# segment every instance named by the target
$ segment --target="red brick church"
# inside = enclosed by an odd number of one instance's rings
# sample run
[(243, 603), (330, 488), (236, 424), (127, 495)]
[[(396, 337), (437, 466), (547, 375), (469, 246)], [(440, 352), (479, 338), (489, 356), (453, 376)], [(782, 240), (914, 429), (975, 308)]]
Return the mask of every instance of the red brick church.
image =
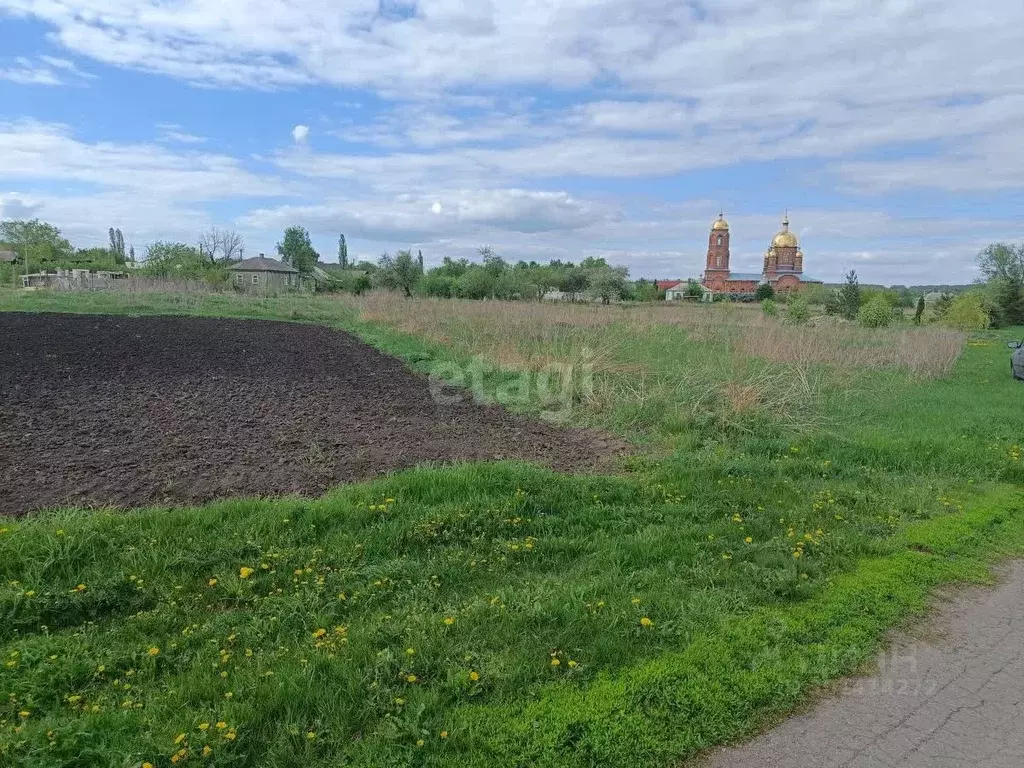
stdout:
[(710, 234), (706, 265), (702, 285), (715, 292), (743, 294), (753, 294), (761, 283), (769, 283), (776, 291), (787, 291), (800, 290), (805, 284), (821, 282), (803, 275), (803, 255), (796, 237), (789, 229), (788, 212), (782, 223), (783, 229), (775, 235), (764, 257), (762, 273), (736, 273), (730, 271), (730, 229), (722, 213), (713, 224)]

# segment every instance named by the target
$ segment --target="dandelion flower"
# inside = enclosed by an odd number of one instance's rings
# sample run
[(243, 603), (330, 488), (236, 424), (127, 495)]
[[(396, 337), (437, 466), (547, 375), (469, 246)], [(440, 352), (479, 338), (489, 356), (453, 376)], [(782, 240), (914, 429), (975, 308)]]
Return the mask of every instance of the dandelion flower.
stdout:
[(312, 731), (308, 731), (306, 735), (307, 740), (311, 741), (316, 740), (317, 736), (316, 732)]
[(638, 605), (641, 601), (640, 597), (635, 597), (631, 599), (632, 604), (634, 605)]
[(561, 662), (558, 658), (552, 658), (550, 663), (552, 667), (556, 667), (560, 666)]
[(220, 730), (224, 730), (227, 726), (226, 722), (222, 721), (220, 721), (216, 723), (216, 728)]
[(213, 587), (217, 585), (218, 581), (216, 578), (210, 578), (208, 581), (208, 586)]
[(423, 739), (418, 739), (415, 745), (419, 748), (423, 747), (425, 743)]
[(160, 651), (159, 647), (154, 646), (149, 648), (147, 652), (149, 656), (154, 657), (160, 654)]
[(239, 572), (240, 578), (244, 579), (248, 579), (255, 571), (252, 567), (241, 567)]
[(474, 670), (475, 671), (470, 671), (469, 675), (469, 679), (474, 682), (478, 681), (480, 677), (479, 673), (478, 672)]
[(567, 665), (571, 668), (575, 668), (579, 665), (578, 664), (575, 660), (569, 660)]
[(200, 731), (205, 731), (209, 729), (210, 725), (209, 723), (205, 722), (204, 723), (200, 723), (198, 727)]
[(449, 734), (447, 730), (442, 730), (439, 735), (441, 739), (447, 739)]
[(323, 628), (317, 628), (312, 634), (313, 637), (318, 639), (323, 637), (327, 634), (327, 630)]
[(173, 740), (176, 745), (180, 744), (184, 741), (186, 737), (186, 733), (181, 733)]
[(648, 628), (653, 627), (654, 623), (650, 618), (645, 616), (640, 619), (640, 623), (642, 627)]
[(408, 674), (405, 679), (409, 683), (413, 683), (417, 682), (417, 678), (415, 674)]
[(414, 648), (410, 647), (406, 649), (406, 654), (411, 656), (416, 654), (414, 653), (416, 653)]
[(752, 537), (747, 536), (744, 540), (745, 543), (749, 545), (750, 543), (751, 545), (753, 541)]
[(455, 618), (453, 617), (445, 617), (444, 622), (445, 625), (450, 626), (454, 624), (455, 622)]
[(207, 745), (203, 747), (202, 753), (204, 757), (208, 757), (213, 752), (212, 748), (208, 745)]

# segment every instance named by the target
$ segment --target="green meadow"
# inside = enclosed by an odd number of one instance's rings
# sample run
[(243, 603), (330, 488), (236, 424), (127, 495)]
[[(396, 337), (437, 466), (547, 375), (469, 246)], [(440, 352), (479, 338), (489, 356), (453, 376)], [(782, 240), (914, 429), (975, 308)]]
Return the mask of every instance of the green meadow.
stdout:
[(829, 325), (796, 329), (741, 307), (542, 307), (520, 303), (402, 300), (394, 297), (251, 299), (215, 295), (0, 293), (0, 310), (219, 316), (317, 323), (352, 332), (424, 373), (482, 368), (483, 397), (501, 400), (510, 383), (557, 367), (574, 374), (553, 402), (538, 394), (509, 400), (508, 406), (623, 435), (636, 447), (614, 474), (567, 477), (517, 462), (419, 468), (309, 499), (229, 500), (192, 509), (54, 510), (0, 524), (0, 764), (16, 766), (552, 766), (668, 766), (754, 732), (830, 681), (862, 668), (892, 629), (920, 615), (939, 584), (989, 581), (995, 560), (1024, 553), (1024, 384), (1010, 379), (1006, 342), (1022, 329), (963, 335), (910, 326), (874, 332)]

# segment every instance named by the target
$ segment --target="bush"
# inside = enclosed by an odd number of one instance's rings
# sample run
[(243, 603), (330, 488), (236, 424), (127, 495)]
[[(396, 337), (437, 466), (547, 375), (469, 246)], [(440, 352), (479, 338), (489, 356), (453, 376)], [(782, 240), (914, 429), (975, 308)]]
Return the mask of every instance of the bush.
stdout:
[(891, 324), (893, 317), (893, 308), (887, 298), (879, 294), (877, 294), (862, 306), (858, 314), (859, 323), (863, 326), (869, 328), (875, 328), (886, 327)]
[(804, 325), (810, 318), (810, 306), (804, 296), (796, 295), (791, 299), (787, 308), (787, 321), (792, 324), (797, 325)]
[(961, 331), (972, 331), (983, 330), (989, 327), (990, 321), (989, 316), (983, 305), (982, 297), (977, 293), (971, 292), (963, 294), (955, 299), (943, 319), (944, 324)]
[(768, 297), (761, 302), (762, 311), (766, 317), (776, 317), (779, 313), (779, 309), (777, 303)]
[(775, 295), (774, 288), (768, 283), (764, 283), (759, 285), (755, 293), (755, 299), (763, 304), (766, 301), (774, 299)]

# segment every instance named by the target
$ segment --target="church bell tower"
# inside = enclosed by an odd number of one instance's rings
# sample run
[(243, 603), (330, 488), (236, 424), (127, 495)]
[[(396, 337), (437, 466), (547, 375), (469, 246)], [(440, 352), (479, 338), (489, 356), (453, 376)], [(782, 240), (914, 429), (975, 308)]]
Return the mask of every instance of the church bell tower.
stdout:
[(724, 219), (724, 213), (720, 213), (718, 219), (713, 223), (710, 234), (706, 265), (705, 280), (709, 281), (712, 277), (721, 277), (728, 278), (730, 267), (729, 225)]

